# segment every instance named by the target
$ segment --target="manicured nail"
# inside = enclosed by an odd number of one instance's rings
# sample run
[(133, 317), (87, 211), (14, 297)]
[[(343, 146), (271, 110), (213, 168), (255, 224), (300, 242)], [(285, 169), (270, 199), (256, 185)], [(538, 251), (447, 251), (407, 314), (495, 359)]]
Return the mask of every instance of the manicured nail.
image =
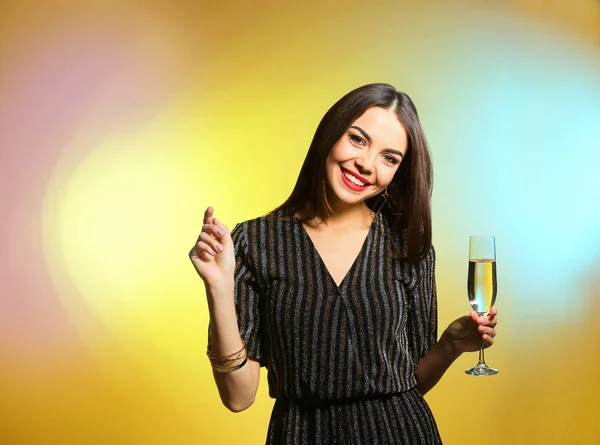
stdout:
[(480, 317), (478, 320), (478, 321), (480, 324), (484, 323), (485, 320), (483, 320), (485, 319)]
[(217, 231), (217, 235), (219, 236), (223, 236), (224, 234), (223, 230), (219, 229)]
[(212, 249), (211, 248), (209, 252), (212, 256), (216, 256), (216, 254), (214, 250)]
[(479, 326), (478, 329), (480, 332), (484, 332), (485, 328), (484, 326)]
[(219, 244), (218, 245), (217, 243), (216, 248), (219, 252), (222, 252), (223, 250), (223, 246)]

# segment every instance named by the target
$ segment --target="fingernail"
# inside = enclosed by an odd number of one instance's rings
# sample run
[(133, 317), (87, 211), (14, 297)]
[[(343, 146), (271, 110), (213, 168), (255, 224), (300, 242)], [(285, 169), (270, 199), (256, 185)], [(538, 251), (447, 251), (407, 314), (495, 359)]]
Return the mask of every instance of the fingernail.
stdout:
[(479, 326), (478, 329), (480, 332), (484, 332), (485, 328), (483, 326)]
[(211, 248), (209, 253), (213, 256), (216, 256), (216, 252), (212, 249)]
[(217, 235), (219, 236), (223, 236), (224, 234), (224, 232), (220, 229), (217, 230)]
[(217, 244), (216, 247), (219, 252), (222, 252), (223, 250), (223, 246), (219, 244)]
[(484, 323), (484, 319), (480, 317), (478, 320), (479, 323)]

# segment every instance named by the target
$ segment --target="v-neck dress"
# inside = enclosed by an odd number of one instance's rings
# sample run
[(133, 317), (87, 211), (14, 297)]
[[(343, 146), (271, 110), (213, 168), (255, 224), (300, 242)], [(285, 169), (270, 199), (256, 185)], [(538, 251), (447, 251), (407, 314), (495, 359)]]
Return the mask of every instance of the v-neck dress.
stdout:
[(276, 399), (267, 434), (267, 444), (351, 444), (361, 445), (388, 444), (433, 445), (441, 443), (435, 420), (426, 402), (416, 387), (418, 362), (434, 346), (437, 336), (437, 312), (434, 270), (435, 255), (433, 250), (416, 266), (397, 259), (393, 245), (402, 250), (402, 237), (391, 230), (384, 218), (379, 218), (371, 225), (361, 250), (341, 284), (337, 286), (299, 219), (280, 212), (237, 224), (232, 233), (236, 255), (235, 286), (235, 301), (240, 332), (247, 344), (248, 355), (268, 369), (269, 395)]

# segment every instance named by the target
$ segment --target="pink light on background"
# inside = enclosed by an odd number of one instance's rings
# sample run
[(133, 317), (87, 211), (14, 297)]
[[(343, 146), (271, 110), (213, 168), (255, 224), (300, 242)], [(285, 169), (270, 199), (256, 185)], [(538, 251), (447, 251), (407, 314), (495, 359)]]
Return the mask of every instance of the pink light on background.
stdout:
[[(48, 276), (41, 244), (41, 213), (46, 184), (53, 170), (67, 149), (73, 167), (110, 133), (122, 131), (132, 132), (155, 114), (179, 87), (178, 78), (185, 71), (180, 68), (187, 62), (176, 48), (171, 48), (168, 40), (157, 31), (149, 38), (148, 33), (130, 26), (116, 26), (95, 20), (69, 21), (58, 22), (36, 34), (21, 36), (21, 43), (12, 41), (20, 53), (12, 57), (13, 64), (2, 72), (0, 87), (0, 144), (1, 148), (0, 204), (6, 217), (0, 220), (0, 242), (5, 252), (0, 258), (0, 279), (3, 284), (0, 317), (0, 334), (2, 338), (20, 338), (23, 343), (2, 346), (26, 353), (27, 347), (38, 350), (57, 343), (64, 347), (77, 341), (77, 336), (65, 314)], [(153, 40), (152, 51), (148, 51), (148, 39)]]

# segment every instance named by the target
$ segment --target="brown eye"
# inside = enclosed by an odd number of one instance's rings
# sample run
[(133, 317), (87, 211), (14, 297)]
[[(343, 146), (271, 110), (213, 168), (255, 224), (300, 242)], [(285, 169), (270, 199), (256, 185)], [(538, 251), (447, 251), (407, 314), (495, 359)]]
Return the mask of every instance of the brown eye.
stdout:
[(360, 137), (354, 134), (349, 134), (349, 137), (351, 141), (357, 144), (365, 146), (364, 140)]
[(395, 165), (399, 163), (399, 162), (395, 157), (388, 154), (387, 154), (383, 156), (383, 157), (385, 161), (393, 165)]

